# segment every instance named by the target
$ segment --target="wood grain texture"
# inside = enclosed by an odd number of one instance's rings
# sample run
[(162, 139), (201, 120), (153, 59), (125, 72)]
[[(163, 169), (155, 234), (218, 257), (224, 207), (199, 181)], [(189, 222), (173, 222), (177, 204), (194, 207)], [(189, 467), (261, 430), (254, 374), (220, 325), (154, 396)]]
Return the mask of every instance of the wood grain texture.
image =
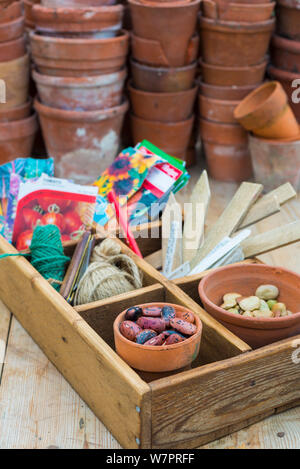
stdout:
[[(182, 223), (183, 217), (181, 205), (177, 202), (173, 193), (171, 193), (162, 216), (162, 254), (163, 270), (167, 273), (171, 273), (181, 265), (183, 261), (182, 253)], [(171, 242), (173, 242), (173, 252), (171, 248), (172, 248)]]
[[(182, 373), (180, 377), (176, 376), (150, 383), (152, 390), (152, 408), (153, 430), (152, 443), (154, 448), (167, 447), (173, 448), (192, 447), (203, 442), (202, 436), (220, 430), (230, 421), (232, 425), (241, 423), (264, 413), (277, 406), (297, 400), (300, 394), (300, 372), (299, 365), (293, 362), (291, 356), (294, 349), (292, 340), (286, 340), (250, 353), (224, 361)], [(222, 395), (216, 390), (222, 385)], [(186, 411), (182, 411), (182, 401)]]
[(11, 314), (7, 307), (3, 304), (3, 303), (0, 299), (0, 382), (1, 384), (1, 380), (3, 368), (6, 358), (6, 352), (7, 344), (9, 336), (11, 319)]
[(263, 189), (263, 185), (243, 182), (222, 214), (215, 223), (209, 230), (205, 238), (204, 244), (198, 251), (191, 263), (191, 268), (193, 268), (226, 236), (230, 236), (238, 227), (246, 215), (251, 206), (253, 205)]
[[(136, 407), (150, 406), (149, 388), (130, 367), (126, 365), (79, 315), (53, 288), (49, 289), (49, 283), (37, 273), (25, 259), (20, 257), (9, 257), (1, 260), (0, 281), (0, 296), (4, 302), (49, 358), (57, 367), (95, 413), (114, 433), (122, 445), (131, 448), (138, 447), (142, 431), (148, 432), (148, 428), (141, 428), (141, 419), (139, 413), (135, 411)], [(0, 242), (0, 252), (16, 253), (15, 249), (2, 238)], [(21, 283), (23, 287), (22, 292), (18, 287)], [(131, 411), (131, 419), (126, 418)], [(123, 389), (121, 396), (118, 389)]]
[(278, 200), (276, 196), (271, 196), (258, 202), (252, 206), (246, 216), (242, 222), (237, 229), (242, 229), (250, 226), (276, 213), (280, 212), (280, 205)]

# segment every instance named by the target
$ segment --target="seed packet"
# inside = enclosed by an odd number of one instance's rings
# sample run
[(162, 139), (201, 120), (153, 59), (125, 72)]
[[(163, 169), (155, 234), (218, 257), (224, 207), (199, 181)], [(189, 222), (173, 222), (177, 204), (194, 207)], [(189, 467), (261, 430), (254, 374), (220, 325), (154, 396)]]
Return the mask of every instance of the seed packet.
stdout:
[(54, 224), (60, 229), (62, 241), (65, 241), (79, 238), (85, 230), (90, 229), (92, 225), (96, 203), (97, 188), (92, 186), (83, 186), (76, 184), (64, 179), (53, 178), (43, 175), (35, 181), (31, 181), (21, 182), (19, 189), (15, 220), (12, 240), (18, 250), (23, 250), (29, 248), (34, 228), (38, 225)]

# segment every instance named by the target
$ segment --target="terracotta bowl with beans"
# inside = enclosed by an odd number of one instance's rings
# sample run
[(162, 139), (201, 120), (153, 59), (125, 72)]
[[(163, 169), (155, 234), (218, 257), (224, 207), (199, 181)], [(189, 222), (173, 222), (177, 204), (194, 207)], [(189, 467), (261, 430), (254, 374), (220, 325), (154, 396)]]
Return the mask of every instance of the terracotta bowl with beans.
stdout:
[(169, 303), (147, 303), (130, 307), (118, 315), (114, 323), (114, 335), (116, 351), (121, 358), (133, 368), (141, 371), (152, 372), (162, 372), (171, 371), (183, 368), (192, 363), (199, 353), (202, 330), (202, 323), (198, 316), (182, 306)]
[(202, 279), (199, 285), (199, 295), (205, 310), (237, 336), (253, 348), (257, 348), (284, 339), (300, 334), (300, 275), (281, 267), (274, 267), (261, 264), (237, 264), (216, 269)]

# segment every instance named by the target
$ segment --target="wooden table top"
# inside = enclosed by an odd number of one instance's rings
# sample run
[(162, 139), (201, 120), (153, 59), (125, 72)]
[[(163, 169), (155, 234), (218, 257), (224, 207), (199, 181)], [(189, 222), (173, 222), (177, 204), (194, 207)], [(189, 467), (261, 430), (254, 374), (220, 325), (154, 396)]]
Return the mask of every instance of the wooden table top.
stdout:
[[(2, 303), (0, 301), (0, 449), (19, 448), (32, 448), (41, 449), (50, 448), (91, 449), (95, 448), (120, 449), (119, 444), (76, 393)], [(300, 448), (300, 406), (291, 410), (273, 416), (236, 433), (204, 446), (206, 448), (246, 449), (251, 448)], [(208, 225), (216, 219), (233, 195), (237, 187), (237, 184), (219, 183), (211, 181), (212, 198), (208, 215)], [(260, 257), (265, 262), (271, 265), (281, 265), (300, 273), (300, 242)], [(300, 215), (300, 197), (298, 199), (288, 203), (281, 212), (256, 225), (253, 231), (262, 232), (298, 219)], [(190, 171), (192, 177), (189, 185), (177, 195), (181, 202), (186, 201), (193, 184), (199, 176), (201, 170), (197, 167)]]

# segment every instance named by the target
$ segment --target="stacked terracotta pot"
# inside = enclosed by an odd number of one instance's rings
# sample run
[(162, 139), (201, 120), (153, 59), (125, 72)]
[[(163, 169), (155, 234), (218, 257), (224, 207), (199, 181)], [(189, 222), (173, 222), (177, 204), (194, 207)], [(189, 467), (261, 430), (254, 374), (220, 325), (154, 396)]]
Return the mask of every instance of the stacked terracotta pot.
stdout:
[(300, 92), (296, 90), (300, 85), (299, 78), (300, 80), (300, 0), (277, 0), (277, 24), (276, 33), (273, 37), (271, 47), (271, 56), (272, 66), (269, 67), (269, 73), (271, 77), (281, 83), (288, 95), (290, 104), (295, 113), (298, 120), (300, 123), (300, 102), (299, 104)]
[(29, 70), (29, 59), (26, 50), (24, 31), (24, 16), (22, 2), (11, 2), (8, 1), (0, 3), (0, 70), (1, 88), (0, 92), (1, 96), (0, 113), (0, 165), (17, 157), (26, 157), (31, 155), (35, 135), (37, 128), (37, 122), (36, 115), (31, 112), (31, 103), (28, 96)]
[(300, 190), (300, 127), (294, 114), (288, 102), (288, 97), (281, 84), (277, 81), (272, 81), (264, 84), (249, 94), (237, 107), (234, 111), (234, 116), (246, 130), (251, 132), (250, 137), (250, 148), (254, 171), (255, 181), (262, 183), (267, 191), (274, 189), (279, 185), (288, 181), (292, 183), (296, 190)]
[(180, 0), (171, 2), (155, 0), (129, 0), (132, 24), (132, 53), (131, 68), (132, 80), (129, 86), (132, 110), (131, 120), (134, 143), (147, 139), (167, 152), (186, 161), (188, 165), (193, 163), (192, 154), (188, 149), (193, 127), (194, 117), (193, 110), (197, 89), (195, 82), (195, 77), (197, 65), (196, 60), (198, 52), (199, 38), (195, 31), (200, 0)]
[(71, 178), (82, 183), (92, 182), (107, 167), (111, 164), (119, 150), (121, 130), (125, 113), (128, 108), (128, 101), (122, 96), (126, 72), (125, 64), (128, 51), (129, 34), (122, 30), (123, 5), (108, 5), (92, 7), (84, 7), (70, 6), (57, 8), (52, 6), (53, 0), (45, 0), (42, 5), (35, 5), (32, 10), (36, 30), (30, 34), (32, 56), (36, 67), (33, 73), (39, 96), (35, 101), (35, 107), (38, 113), (48, 154), (55, 159), (57, 176)]
[(200, 62), (202, 73), (202, 80), (199, 97), (200, 133), (210, 174), (215, 179), (226, 181), (240, 181), (249, 179), (252, 174), (251, 160), (248, 145), (248, 134), (236, 121), (232, 112), (241, 100), (261, 83), (264, 77), (267, 63), (266, 56), (274, 27), (275, 19), (271, 17), (275, 4), (266, 0), (229, 0), (202, 0), (202, 15), (200, 19), (200, 31), (202, 50), (202, 58)]

